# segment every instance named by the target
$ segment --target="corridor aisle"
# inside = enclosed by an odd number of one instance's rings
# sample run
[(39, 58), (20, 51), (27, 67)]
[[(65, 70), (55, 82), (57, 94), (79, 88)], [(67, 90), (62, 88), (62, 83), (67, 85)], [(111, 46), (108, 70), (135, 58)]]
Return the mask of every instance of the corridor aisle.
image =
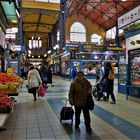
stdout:
[[(70, 82), (66, 78), (65, 80), (59, 77), (55, 77), (54, 81), (54, 87), (49, 86), (45, 97), (39, 97), (35, 103), (33, 99), (32, 95), (28, 93), (25, 85), (23, 85), (21, 92), (17, 98), (18, 103), (15, 103), (14, 110), (7, 121), (6, 125), (7, 131), (0, 131), (0, 140), (27, 140), (25, 139), (40, 140), (42, 139), (47, 140), (61, 139), (68, 140), (123, 140), (127, 140), (131, 139), (138, 140), (140, 139), (140, 105), (134, 102), (125, 100), (125, 96), (115, 93), (117, 100), (117, 104), (110, 104), (109, 102), (101, 101), (95, 101), (95, 109), (89, 113), (91, 113), (91, 125), (93, 129), (93, 133), (91, 135), (87, 134), (84, 124), (83, 115), (81, 119), (80, 129), (75, 131), (74, 123), (71, 128), (71, 121), (62, 121), (62, 124), (60, 123), (59, 118), (60, 111), (62, 107), (65, 103), (65, 99), (68, 97), (68, 93)], [(90, 81), (94, 84), (96, 82), (93, 80)], [(115, 82), (115, 86), (118, 85)], [(117, 90), (116, 86), (115, 91)]]

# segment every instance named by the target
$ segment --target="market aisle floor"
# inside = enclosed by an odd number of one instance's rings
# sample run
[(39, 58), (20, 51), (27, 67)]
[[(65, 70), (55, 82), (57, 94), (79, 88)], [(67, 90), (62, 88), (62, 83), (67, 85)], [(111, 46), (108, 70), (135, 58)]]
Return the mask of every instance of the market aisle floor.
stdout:
[[(61, 125), (59, 118), (59, 114), (61, 109), (65, 102), (65, 100), (68, 96), (68, 92), (70, 83), (66, 78), (65, 80), (59, 77), (55, 77), (54, 82), (54, 87), (48, 86), (47, 93), (45, 97), (39, 97), (35, 103), (31, 94), (28, 94), (25, 85), (23, 87), (20, 94), (16, 98), (18, 102), (15, 103), (14, 110), (10, 115), (7, 121), (6, 126), (7, 130), (0, 132), (0, 140), (27, 140), (25, 139), (42, 140), (40, 139), (48, 140), (61, 139), (68, 140), (72, 139), (73, 140), (105, 140), (127, 140), (131, 139), (138, 140), (140, 139), (140, 105), (134, 102), (125, 100), (125, 96), (117, 94), (117, 83), (115, 83), (115, 92), (117, 100), (117, 104), (114, 105), (104, 101), (95, 101), (95, 109), (91, 113), (91, 125), (93, 129), (93, 133), (91, 135), (87, 134), (85, 129), (83, 117), (82, 115), (81, 120), (80, 130), (75, 130), (74, 125), (71, 128), (71, 121), (63, 121)], [(96, 82), (93, 80), (90, 81), (94, 84)]]

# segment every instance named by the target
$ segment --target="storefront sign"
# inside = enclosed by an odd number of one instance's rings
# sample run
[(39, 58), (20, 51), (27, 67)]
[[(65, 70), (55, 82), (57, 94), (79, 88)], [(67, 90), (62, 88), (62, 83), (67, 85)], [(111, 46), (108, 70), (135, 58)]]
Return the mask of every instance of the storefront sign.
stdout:
[(140, 5), (138, 6), (127, 13), (118, 18), (118, 28), (121, 28), (135, 21), (140, 19)]
[(131, 50), (135, 49), (140, 48), (140, 34), (133, 36), (126, 39), (126, 48), (127, 50)]

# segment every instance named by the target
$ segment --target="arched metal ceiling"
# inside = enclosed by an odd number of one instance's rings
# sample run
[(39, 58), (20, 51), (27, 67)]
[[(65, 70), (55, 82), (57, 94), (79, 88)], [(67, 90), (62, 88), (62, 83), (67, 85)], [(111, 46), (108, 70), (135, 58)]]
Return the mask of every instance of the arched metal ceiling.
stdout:
[(23, 29), (24, 35), (26, 39), (27, 40), (31, 39), (33, 36), (35, 40), (38, 37), (42, 38), (40, 39), (45, 39), (47, 41), (48, 32), (49, 34), (52, 31), (53, 25), (57, 22), (59, 18), (60, 4), (44, 2), (40, 2), (27, 0), (22, 0), (22, 17)]
[(77, 14), (77, 15), (80, 14), (84, 16), (85, 16), (85, 20), (86, 18), (90, 20), (94, 23), (98, 24), (98, 25), (106, 30), (107, 30), (115, 26), (117, 22), (117, 18), (135, 7), (139, 5), (140, 5), (140, 0), (105, 0), (68, 0), (67, 3), (67, 9), (68, 11), (67, 16), (71, 16)]

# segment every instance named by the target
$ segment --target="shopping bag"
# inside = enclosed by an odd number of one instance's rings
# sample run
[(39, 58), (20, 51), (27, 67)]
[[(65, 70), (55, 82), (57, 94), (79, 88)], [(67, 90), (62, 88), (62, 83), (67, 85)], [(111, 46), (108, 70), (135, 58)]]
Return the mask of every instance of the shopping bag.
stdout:
[(28, 88), (28, 93), (31, 93), (32, 95), (33, 91), (32, 88)]
[(44, 97), (45, 96), (46, 90), (43, 86), (44, 85), (40, 84), (38, 89), (39, 95), (39, 96)]
[(62, 120), (71, 120), (71, 124), (73, 124), (73, 119), (74, 111), (72, 107), (73, 106), (67, 106), (67, 101), (70, 101), (67, 99), (65, 103), (65, 106), (63, 106), (60, 112), (60, 122), (62, 122)]
[(88, 94), (87, 97), (87, 106), (89, 110), (93, 110), (94, 108), (94, 102), (93, 98), (91, 94)]

